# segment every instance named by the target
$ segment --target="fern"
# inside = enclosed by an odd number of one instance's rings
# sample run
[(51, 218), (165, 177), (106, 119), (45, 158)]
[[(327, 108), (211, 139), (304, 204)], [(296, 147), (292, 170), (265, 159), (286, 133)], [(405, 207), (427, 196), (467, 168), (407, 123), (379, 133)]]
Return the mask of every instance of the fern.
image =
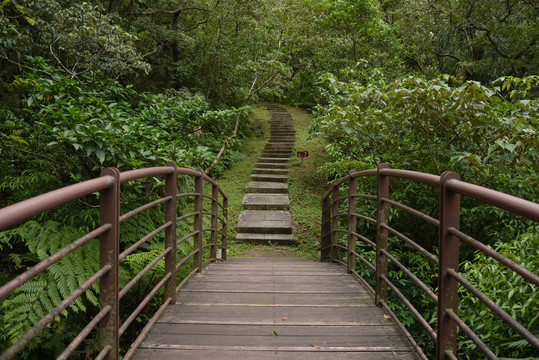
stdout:
[[(0, 304), (0, 309), (3, 319), (2, 324), (4, 332), (8, 335), (10, 342), (14, 342), (64, 299), (68, 296), (98, 270), (99, 258), (99, 240), (93, 240), (52, 265), (46, 270), (18, 288)], [(52, 221), (48, 221), (41, 224), (34, 221), (30, 221), (12, 230), (0, 233), (0, 243), (7, 244), (22, 241), (29, 249), (40, 261), (68, 245), (82, 235), (76, 229)], [(78, 298), (59, 316), (53, 322), (58, 323), (70, 313), (86, 312), (88, 304), (97, 305), (98, 301), (97, 297), (98, 289), (95, 283), (84, 295)]]

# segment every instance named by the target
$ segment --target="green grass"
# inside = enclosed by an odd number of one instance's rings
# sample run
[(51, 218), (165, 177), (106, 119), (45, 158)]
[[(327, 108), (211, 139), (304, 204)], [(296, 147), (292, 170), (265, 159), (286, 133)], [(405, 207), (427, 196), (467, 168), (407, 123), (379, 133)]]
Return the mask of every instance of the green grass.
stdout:
[(238, 218), (243, 209), (241, 204), (245, 193), (245, 188), (250, 181), (250, 176), (254, 166), (261, 154), (265, 144), (269, 138), (269, 129), (271, 116), (269, 111), (264, 107), (260, 105), (252, 106), (254, 111), (249, 120), (252, 133), (250, 137), (242, 140), (241, 149), (238, 151), (246, 155), (245, 159), (235, 163), (221, 175), (218, 180), (219, 184), (229, 197), (229, 211), (228, 243), (229, 247), (228, 254), (231, 256), (238, 256), (254, 246), (252, 244), (238, 243), (235, 240), (236, 227), (238, 222)]
[[(291, 250), (302, 256), (319, 258), (321, 218), (321, 197), (327, 187), (325, 176), (317, 170), (327, 161), (324, 150), (325, 145), (320, 137), (314, 137), (308, 140), (308, 129), (312, 115), (301, 109), (289, 106), (285, 106), (292, 116), (297, 135), (293, 156), (289, 164), (289, 185), (290, 209), (295, 228)], [(297, 151), (309, 151), (309, 156), (303, 160), (303, 189), (302, 191), (301, 159), (295, 156)]]
[[(239, 215), (243, 210), (241, 205), (245, 192), (245, 188), (249, 182), (252, 170), (259, 157), (269, 137), (270, 113), (265, 107), (259, 105), (253, 107), (254, 112), (250, 120), (253, 132), (251, 137), (244, 139), (240, 151), (246, 158), (234, 164), (218, 180), (220, 185), (229, 196), (229, 243), (228, 256), (255, 256), (256, 254), (267, 253), (285, 256), (293, 255), (303, 257), (312, 257), (319, 258), (319, 245), (321, 214), (321, 196), (325, 189), (326, 183), (325, 177), (317, 170), (325, 162), (324, 146), (320, 138), (316, 137), (307, 141), (308, 132), (311, 116), (308, 112), (289, 106), (285, 106), (292, 116), (297, 135), (293, 156), (290, 161), (289, 176), (289, 192), (291, 212), (295, 230), (291, 246), (282, 246), (272, 245), (266, 246), (235, 242), (235, 233)], [(301, 187), (301, 160), (296, 157), (296, 151), (309, 151), (309, 157), (304, 160), (304, 192)]]

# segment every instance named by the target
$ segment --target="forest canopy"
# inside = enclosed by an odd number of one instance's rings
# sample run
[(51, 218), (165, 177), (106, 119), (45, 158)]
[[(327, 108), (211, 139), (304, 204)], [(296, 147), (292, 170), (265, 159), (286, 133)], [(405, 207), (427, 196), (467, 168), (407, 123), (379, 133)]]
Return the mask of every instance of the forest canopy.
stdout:
[[(184, 167), (205, 169), (216, 178), (233, 162), (245, 156), (238, 152), (240, 141), (252, 131), (248, 105), (263, 101), (303, 106), (314, 113), (310, 134), (323, 136), (327, 161), (320, 170), (328, 182), (351, 171), (375, 167), (380, 161), (396, 167), (438, 174), (451, 168), (465, 180), (538, 202), (539, 142), (537, 138), (539, 109), (539, 7), (535, 0), (92, 0), (0, 0), (0, 208), (63, 186), (97, 177), (103, 167), (115, 166), (122, 170), (162, 165), (171, 160)], [(23, 271), (99, 222), (95, 208), (99, 200), (96, 196), (43, 216), (41, 223), (33, 222), (0, 233), (0, 283)], [(514, 260), (537, 270), (537, 226), (509, 217), (497, 223), (497, 210), (471, 203), (465, 211), (487, 224), (473, 233), (501, 251), (517, 250)], [(77, 318), (93, 312), (98, 289), (93, 289), (59, 318), (22, 357), (31, 358), (42, 351), (53, 357), (77, 327)], [(0, 305), (0, 350), (15, 342), (35, 321), (33, 316), (45, 310), (63, 288), (58, 288), (30, 315), (18, 311), (17, 299), (9, 299)], [(69, 272), (73, 287), (89, 270), (78, 268), (74, 262), (44, 273), (20, 293), (19, 299), (36, 299), (47, 283)], [(534, 352), (510, 332), (494, 342), (497, 352), (506, 357), (525, 357)], [(537, 306), (521, 299), (537, 299), (537, 291), (526, 290), (506, 303), (506, 307), (521, 306), (520, 319), (537, 312)], [(492, 265), (478, 254), (467, 252), (463, 263), (472, 278), (480, 282), (485, 269), (477, 264)], [(128, 224), (123, 239), (126, 244), (158, 221), (151, 212), (141, 225)], [(153, 197), (159, 181), (139, 188), (138, 199), (130, 199), (132, 207)], [(123, 265), (124, 275), (144, 266), (143, 254)], [(403, 191), (421, 205), (428, 204), (427, 195), (407, 187)], [(55, 235), (45, 249), (30, 236)], [(474, 359), (475, 346), (462, 340), (470, 359)], [(418, 305), (430, 322), (435, 320), (431, 309)], [(537, 334), (539, 330), (537, 316), (526, 325)], [(144, 249), (148, 255), (158, 247), (159, 238)], [(468, 319), (479, 327), (482, 319), (472, 313)], [(396, 308), (400, 317), (410, 320), (412, 316)], [(95, 248), (77, 256), (92, 258)], [(465, 220), (462, 227), (474, 228), (470, 220)], [(54, 333), (57, 328), (64, 329), (64, 337)], [(492, 320), (490, 326), (495, 329), (502, 325)], [(464, 297), (463, 304), (474, 302)], [(426, 277), (431, 269), (422, 269)]]

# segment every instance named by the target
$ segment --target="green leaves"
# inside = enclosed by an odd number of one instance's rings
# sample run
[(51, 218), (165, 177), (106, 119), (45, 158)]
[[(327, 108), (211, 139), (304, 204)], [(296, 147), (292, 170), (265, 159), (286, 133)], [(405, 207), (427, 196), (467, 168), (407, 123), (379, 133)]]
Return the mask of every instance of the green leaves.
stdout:
[[(476, 287), (492, 299), (499, 306), (533, 333), (539, 332), (539, 295), (535, 286), (525, 282), (523, 278), (491, 258), (477, 252), (473, 261), (465, 261), (462, 265), (464, 276)], [(507, 325), (467, 291), (461, 289), (459, 308), (459, 314), (467, 323), (500, 357), (515, 358), (522, 358), (535, 355), (534, 349), (516, 333), (509, 331)], [(513, 240), (506, 242), (500, 241), (494, 246), (496, 251), (531, 271), (535, 273), (539, 272), (539, 235), (539, 229), (536, 225)], [(476, 359), (479, 355), (474, 346), (461, 338), (459, 342), (463, 347), (463, 354), (469, 359)]]
[(328, 74), (323, 77), (327, 91), (326, 100), (327, 106), (319, 107), (319, 116), (313, 125), (313, 131), (323, 132), (331, 143), (331, 153), (338, 162), (344, 157), (357, 160), (373, 159), (372, 154), (376, 154), (383, 160), (395, 166), (403, 166), (422, 171), (441, 174), (445, 169), (451, 169), (475, 182), (482, 182), (496, 173), (506, 173), (508, 166), (518, 176), (529, 176), (530, 172), (539, 170), (539, 160), (536, 149), (537, 138), (534, 130), (538, 113), (537, 100), (521, 99), (526, 101), (508, 102), (493, 88), (488, 88), (477, 82), (469, 81), (458, 87), (448, 85), (449, 78), (427, 80), (417, 77), (406, 77), (388, 84), (381, 82), (364, 84), (362, 79), (346, 82), (337, 80), (334, 75)]

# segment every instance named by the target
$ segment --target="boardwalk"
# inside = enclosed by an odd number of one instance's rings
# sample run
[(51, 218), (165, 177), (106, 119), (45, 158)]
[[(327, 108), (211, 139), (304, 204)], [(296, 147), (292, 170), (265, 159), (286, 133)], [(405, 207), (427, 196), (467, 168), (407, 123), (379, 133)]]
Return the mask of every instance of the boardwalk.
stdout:
[(367, 291), (338, 265), (297, 258), (231, 258), (228, 262), (211, 264), (203, 271), (195, 276), (177, 296), (176, 304), (170, 305), (134, 356), (136, 360), (148, 359), (258, 359), (358, 359), (371, 360), (396, 359), (407, 360), (416, 359), (408, 343), (391, 321), (385, 318), (383, 312), (373, 304), (373, 299)]

